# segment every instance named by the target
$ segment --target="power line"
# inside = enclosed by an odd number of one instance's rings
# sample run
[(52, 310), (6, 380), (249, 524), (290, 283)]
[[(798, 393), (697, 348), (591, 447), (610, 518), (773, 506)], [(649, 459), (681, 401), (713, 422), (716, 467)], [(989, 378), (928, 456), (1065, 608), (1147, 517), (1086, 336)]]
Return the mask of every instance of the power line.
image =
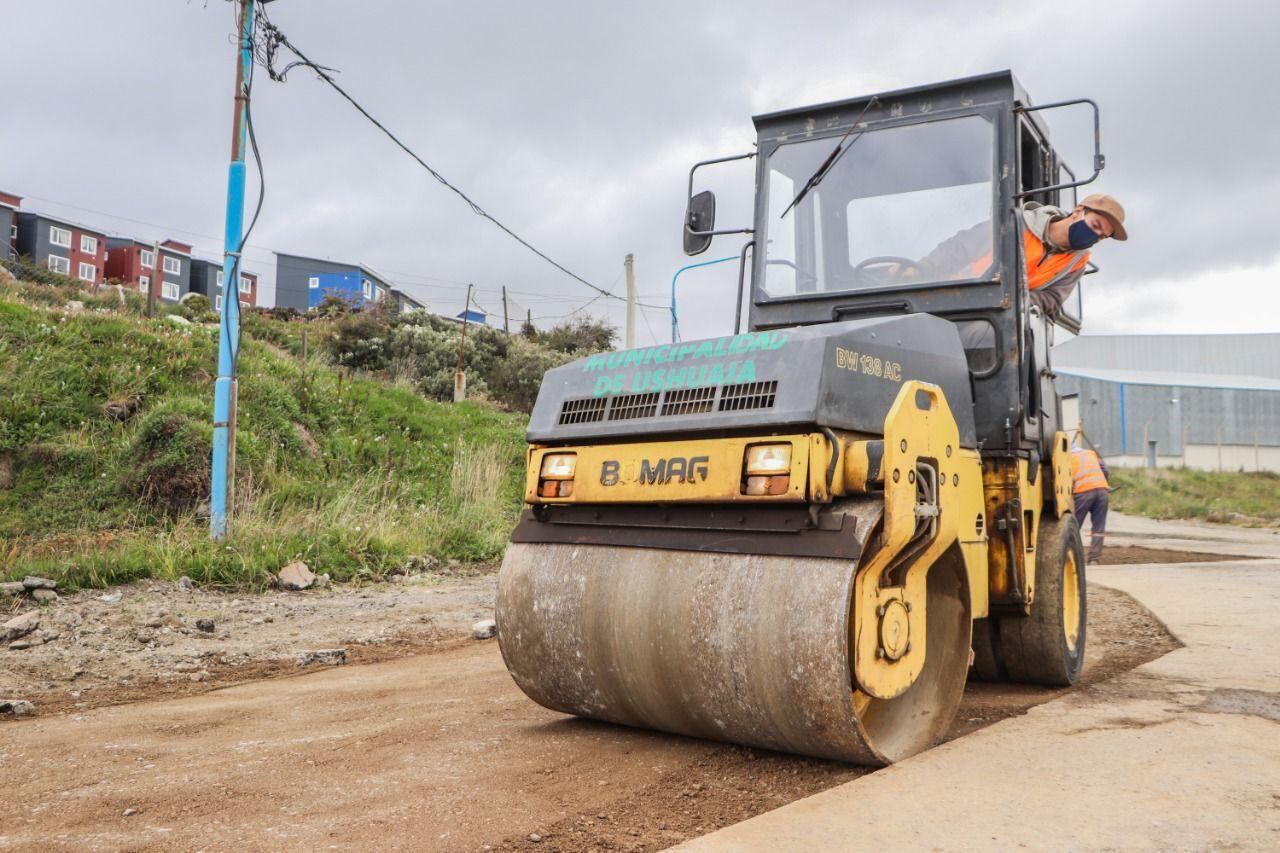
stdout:
[(647, 312), (644, 308), (641, 308), (640, 313), (642, 319), (651, 337), (651, 340), (656, 344), (658, 340), (648, 319)]
[[(157, 229), (167, 235), (182, 235), (202, 238), (212, 241), (219, 239), (213, 235), (160, 223), (128, 217), (62, 200), (26, 193), (22, 197), (102, 217)], [(384, 273), (395, 279), (391, 283), (398, 286), (407, 285), (439, 291), (452, 291), (461, 293), (466, 290), (466, 282), (388, 268), (380, 266), (374, 271)], [(522, 306), (550, 303), (575, 303), (581, 301), (581, 297), (520, 290), (508, 288), (508, 295), (526, 297), (517, 302)], [(253, 254), (265, 262), (270, 261), (275, 254), (294, 254), (262, 244), (246, 244), (241, 254), (247, 256)], [(502, 289), (497, 285), (477, 285), (476, 292), (497, 296)], [(641, 306), (661, 311), (668, 311), (669, 307), (639, 302)], [(646, 298), (661, 298), (663, 294), (649, 294)], [(322, 259), (333, 261), (332, 257)], [(512, 304), (518, 303), (513, 299)]]
[[(335, 70), (315, 63), (292, 43), (283, 32), (267, 18), (264, 7), (260, 21), (265, 37), (259, 40), (257, 54), (272, 80), (283, 83), (288, 72), (299, 65), (309, 68), (397, 146), (413, 159), (437, 181), (462, 199), (475, 215), (486, 219), (524, 247), (560, 271), (604, 297), (622, 301), (624, 298), (603, 289), (570, 270), (533, 245), (480, 206), (462, 190), (450, 182), (372, 115), (334, 80), (329, 72)], [(298, 58), (278, 71), (274, 66), (276, 54), (281, 45)]]

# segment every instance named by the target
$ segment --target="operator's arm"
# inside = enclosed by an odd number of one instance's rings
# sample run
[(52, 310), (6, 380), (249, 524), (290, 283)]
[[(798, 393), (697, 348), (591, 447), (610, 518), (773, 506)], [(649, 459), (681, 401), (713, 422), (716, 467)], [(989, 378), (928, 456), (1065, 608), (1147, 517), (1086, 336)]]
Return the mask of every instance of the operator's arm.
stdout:
[(1042, 314), (1048, 317), (1055, 317), (1082, 277), (1084, 270), (1080, 269), (1073, 273), (1057, 283), (1029, 291), (1032, 304), (1039, 308)]
[(989, 267), (992, 248), (991, 224), (989, 220), (961, 231), (939, 244), (918, 262), (918, 266), (926, 279), (944, 280), (958, 278), (971, 277), (970, 266), (984, 260)]

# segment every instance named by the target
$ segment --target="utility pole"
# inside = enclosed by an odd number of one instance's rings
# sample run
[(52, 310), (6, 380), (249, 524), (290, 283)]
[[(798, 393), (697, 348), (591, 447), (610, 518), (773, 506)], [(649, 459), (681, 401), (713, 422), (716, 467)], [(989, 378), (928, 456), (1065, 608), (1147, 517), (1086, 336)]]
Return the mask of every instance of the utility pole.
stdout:
[(624, 263), (626, 275), (627, 302), (625, 340), (627, 349), (635, 348), (635, 329), (636, 297), (634, 274), (634, 263), (633, 254), (627, 253)]
[(155, 241), (153, 245), (153, 264), (148, 286), (147, 301), (147, 315), (149, 319), (155, 316), (156, 300), (156, 293), (157, 287), (162, 286), (163, 276), (159, 242)]
[[(230, 289), (237, 286), (241, 264), (245, 191), (245, 151), (247, 138), (248, 83), (252, 69), (255, 26), (255, 0), (240, 0), (238, 53), (237, 57), (232, 140), (224, 234), (223, 299), (219, 329), (218, 373), (214, 389), (213, 436), (210, 513), (211, 535), (214, 540), (224, 540), (228, 531), (228, 498), (234, 487), (236, 406), (238, 393), (236, 373), (238, 359), (240, 318), (238, 292)], [(155, 260), (160, 282), (164, 273), (158, 251)]]
[(462, 367), (469, 313), (470, 296), (473, 285), (469, 283), (466, 295), (466, 303), (464, 307), (462, 328), (456, 368), (455, 379), (454, 402), (465, 400), (466, 389), (465, 374)]
[(502, 296), (504, 320), (504, 331), (507, 336), (510, 337), (508, 304), (507, 299), (507, 291), (504, 284), (502, 287)]

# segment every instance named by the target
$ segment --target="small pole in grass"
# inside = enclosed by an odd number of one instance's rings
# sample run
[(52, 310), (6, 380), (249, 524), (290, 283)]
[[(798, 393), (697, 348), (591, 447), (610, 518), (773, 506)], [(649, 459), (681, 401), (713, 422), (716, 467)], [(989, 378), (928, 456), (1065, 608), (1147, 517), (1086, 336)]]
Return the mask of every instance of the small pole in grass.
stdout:
[(462, 318), (462, 328), (455, 375), (455, 381), (454, 402), (465, 400), (466, 389), (465, 376), (462, 367), (469, 313), (470, 296), (473, 285), (469, 283), (466, 295), (466, 301)]

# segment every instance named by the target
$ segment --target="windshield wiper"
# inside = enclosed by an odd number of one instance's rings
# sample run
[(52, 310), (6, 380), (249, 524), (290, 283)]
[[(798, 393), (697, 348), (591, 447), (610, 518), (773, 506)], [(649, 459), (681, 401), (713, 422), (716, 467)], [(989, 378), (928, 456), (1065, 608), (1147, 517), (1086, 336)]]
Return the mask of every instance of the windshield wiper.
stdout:
[(849, 137), (858, 126), (866, 112), (870, 107), (878, 103), (878, 98), (873, 96), (867, 103), (850, 127), (840, 139), (836, 146), (818, 168), (808, 179), (800, 191), (781, 214), (780, 219), (785, 217), (789, 211), (795, 207), (824, 179), (826, 175), (852, 145), (862, 135), (862, 131), (850, 140)]

